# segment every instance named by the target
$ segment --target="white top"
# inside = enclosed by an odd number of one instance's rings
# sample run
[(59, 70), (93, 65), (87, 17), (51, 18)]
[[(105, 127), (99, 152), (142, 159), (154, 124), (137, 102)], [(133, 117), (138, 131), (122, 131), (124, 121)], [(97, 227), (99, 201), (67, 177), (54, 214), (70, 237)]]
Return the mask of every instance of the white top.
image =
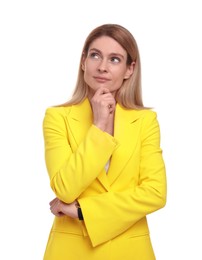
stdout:
[(108, 172), (110, 161), (108, 161), (105, 166), (106, 173), (107, 172)]

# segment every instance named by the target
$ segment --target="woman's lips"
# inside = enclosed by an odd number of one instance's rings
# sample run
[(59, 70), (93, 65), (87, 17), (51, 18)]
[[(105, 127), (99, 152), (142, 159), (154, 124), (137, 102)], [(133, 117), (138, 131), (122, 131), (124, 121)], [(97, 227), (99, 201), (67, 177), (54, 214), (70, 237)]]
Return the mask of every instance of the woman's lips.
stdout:
[(110, 80), (108, 78), (100, 77), (94, 77), (94, 78), (97, 82), (104, 83)]

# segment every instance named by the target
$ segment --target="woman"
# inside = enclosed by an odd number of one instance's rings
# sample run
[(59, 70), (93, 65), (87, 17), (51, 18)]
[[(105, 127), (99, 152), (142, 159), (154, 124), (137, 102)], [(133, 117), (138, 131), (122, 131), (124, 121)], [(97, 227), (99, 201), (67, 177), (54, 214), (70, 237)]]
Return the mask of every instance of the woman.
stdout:
[(120, 25), (112, 24), (105, 24), (94, 29), (86, 39), (82, 52), (77, 83), (72, 99), (65, 104), (47, 109), (44, 119), (43, 125), (45, 145), (45, 158), (50, 180), (50, 185), (56, 196), (50, 203), (50, 210), (56, 216), (49, 237), (44, 257), (45, 260), (88, 259), (103, 260), (117, 260), (121, 259), (151, 260), (155, 257), (150, 239), (146, 216), (151, 213), (165, 206), (166, 200), (166, 180), (165, 167), (160, 146), (160, 136), (159, 127), (155, 112), (143, 106), (141, 94), (141, 73), (139, 51), (135, 40), (129, 31)]

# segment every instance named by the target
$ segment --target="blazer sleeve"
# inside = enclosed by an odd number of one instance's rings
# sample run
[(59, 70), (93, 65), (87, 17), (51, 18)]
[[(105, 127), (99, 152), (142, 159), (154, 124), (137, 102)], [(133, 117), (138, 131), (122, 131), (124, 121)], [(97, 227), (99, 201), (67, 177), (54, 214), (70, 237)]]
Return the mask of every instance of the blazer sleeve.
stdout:
[(82, 192), (93, 182), (103, 169), (105, 164), (108, 160), (117, 145), (116, 140), (110, 135), (102, 131), (95, 126), (91, 125), (84, 138), (75, 151), (72, 150), (68, 135), (68, 130), (65, 121), (66, 114), (63, 112), (63, 108), (47, 108), (43, 122), (43, 129), (45, 148), (45, 160), (47, 169), (50, 179), (50, 185), (56, 196), (61, 200), (67, 203), (70, 203), (77, 199)]
[(124, 232), (133, 225), (148, 214), (164, 207), (166, 200), (166, 178), (164, 161), (162, 157), (162, 151), (160, 147), (160, 134), (158, 121), (157, 121), (155, 112), (149, 111), (151, 113), (146, 113), (142, 125), (140, 161), (139, 184), (133, 188), (121, 192), (111, 191), (96, 196), (83, 198), (79, 199), (87, 230), (93, 246), (96, 246), (117, 236)]

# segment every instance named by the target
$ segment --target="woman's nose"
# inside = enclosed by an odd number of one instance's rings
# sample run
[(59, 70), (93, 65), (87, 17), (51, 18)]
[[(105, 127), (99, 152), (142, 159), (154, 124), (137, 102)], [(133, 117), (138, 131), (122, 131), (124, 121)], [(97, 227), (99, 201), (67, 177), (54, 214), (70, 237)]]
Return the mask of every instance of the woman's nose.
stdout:
[(104, 59), (103, 58), (100, 62), (99, 66), (98, 67), (98, 71), (101, 72), (107, 72), (107, 61)]

